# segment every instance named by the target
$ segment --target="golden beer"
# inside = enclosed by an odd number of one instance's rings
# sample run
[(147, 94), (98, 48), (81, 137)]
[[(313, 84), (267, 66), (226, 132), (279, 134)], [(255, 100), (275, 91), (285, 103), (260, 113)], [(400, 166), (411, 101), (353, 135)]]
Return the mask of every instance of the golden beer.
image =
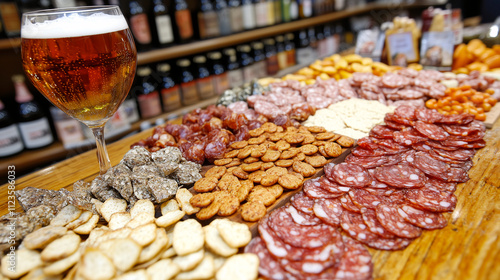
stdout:
[(136, 51), (131, 34), (123, 17), (113, 18), (113, 16), (103, 15), (109, 17), (102, 20), (90, 21), (86, 24), (72, 25), (76, 30), (67, 30), (69, 24), (56, 21), (47, 23), (50, 26), (34, 26), (32, 30), (23, 27), (21, 49), (24, 69), (36, 88), (57, 107), (91, 127), (102, 125), (113, 115), (125, 98), (132, 84), (136, 67)]

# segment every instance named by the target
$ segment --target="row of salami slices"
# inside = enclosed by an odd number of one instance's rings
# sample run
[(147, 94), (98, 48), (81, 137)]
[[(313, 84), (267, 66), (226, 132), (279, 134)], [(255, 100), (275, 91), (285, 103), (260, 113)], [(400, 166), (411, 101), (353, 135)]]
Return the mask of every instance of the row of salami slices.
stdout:
[(325, 165), (324, 176), (306, 181), (302, 191), (296, 194), (286, 206), (276, 210), (261, 220), (258, 226), (260, 237), (255, 238), (246, 250), (257, 254), (261, 258), (259, 274), (270, 279), (371, 279), (373, 268), (370, 255), (363, 245), (382, 250), (400, 250), (406, 247), (425, 230), (441, 229), (447, 225), (447, 220), (442, 213), (454, 210), (457, 200), (454, 194), (456, 184), (468, 180), (467, 172), (472, 166), (472, 158), (477, 148), (485, 146), (483, 138), (485, 131), (484, 125), (467, 114), (445, 116), (432, 110), (401, 105), (395, 112), (386, 116), (386, 124), (374, 127), (369, 136), (361, 139), (343, 163)]

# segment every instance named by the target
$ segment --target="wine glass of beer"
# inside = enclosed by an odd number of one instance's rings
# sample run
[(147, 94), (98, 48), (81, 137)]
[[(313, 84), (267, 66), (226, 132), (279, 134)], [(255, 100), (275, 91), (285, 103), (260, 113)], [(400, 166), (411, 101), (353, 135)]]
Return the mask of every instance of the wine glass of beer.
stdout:
[(126, 97), (132, 84), (136, 69), (137, 51), (126, 21), (118, 6), (94, 6), (84, 7), (46, 10), (24, 13), (22, 18), (21, 39), (21, 51), (24, 70), (37, 89), (52, 103), (70, 116), (86, 124), (93, 132), (96, 139), (97, 153), (101, 174), (105, 173), (110, 167), (110, 160), (106, 149), (104, 135), (104, 126), (108, 119), (112, 117)]

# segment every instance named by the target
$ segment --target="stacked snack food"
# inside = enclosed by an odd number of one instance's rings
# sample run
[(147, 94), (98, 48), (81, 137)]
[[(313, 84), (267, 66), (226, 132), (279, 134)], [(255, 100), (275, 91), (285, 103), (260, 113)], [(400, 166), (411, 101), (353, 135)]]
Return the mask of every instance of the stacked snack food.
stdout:
[(484, 72), (500, 68), (500, 45), (496, 45), (489, 49), (480, 39), (474, 39), (466, 44), (461, 44), (455, 48), (453, 59), (453, 66), (452, 68), (454, 73), (468, 74), (472, 71), (477, 71)]

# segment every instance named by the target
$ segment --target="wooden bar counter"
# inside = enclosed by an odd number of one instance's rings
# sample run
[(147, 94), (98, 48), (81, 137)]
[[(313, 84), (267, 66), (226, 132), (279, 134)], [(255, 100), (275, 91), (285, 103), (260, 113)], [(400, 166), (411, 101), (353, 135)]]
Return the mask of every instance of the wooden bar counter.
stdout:
[[(486, 147), (478, 151), (473, 160), (473, 168), (469, 171), (470, 181), (458, 185), (456, 193), (458, 200), (454, 213), (447, 213), (448, 225), (444, 229), (431, 231), (427, 230), (408, 247), (404, 250), (398, 251), (383, 251), (370, 249), (374, 264), (374, 279), (500, 279), (500, 119), (487, 132), (485, 137)], [(63, 188), (71, 189), (72, 184), (76, 181), (82, 179), (89, 182), (98, 174), (98, 166), (95, 150), (74, 157), (20, 178), (15, 178), (15, 186), (17, 190), (30, 186), (57, 190)], [(108, 146), (112, 165), (117, 165), (125, 153), (129, 150), (130, 144), (151, 135), (151, 129), (114, 143)], [(1, 186), (0, 193), (0, 216), (8, 213), (8, 184)], [(2, 170), (2, 176), (8, 177), (8, 170)], [(16, 200), (16, 212), (21, 210)]]

